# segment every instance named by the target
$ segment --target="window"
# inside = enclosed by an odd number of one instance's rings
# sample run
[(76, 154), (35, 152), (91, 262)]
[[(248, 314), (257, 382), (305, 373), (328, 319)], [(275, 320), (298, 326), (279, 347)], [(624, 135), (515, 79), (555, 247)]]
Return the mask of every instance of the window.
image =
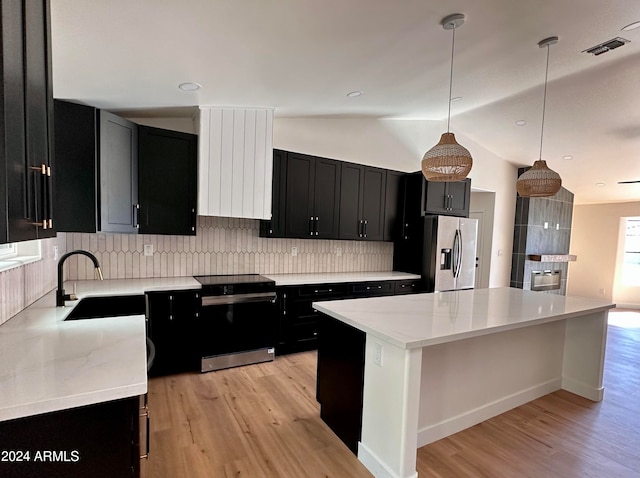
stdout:
[(0, 260), (13, 257), (17, 255), (17, 249), (15, 244), (0, 244)]
[(18, 243), (0, 244), (0, 271), (18, 267), (24, 264), (36, 261), (41, 259), (41, 240), (33, 240)]
[(622, 283), (627, 286), (640, 285), (640, 217), (626, 218), (624, 245), (624, 251), (622, 269)]

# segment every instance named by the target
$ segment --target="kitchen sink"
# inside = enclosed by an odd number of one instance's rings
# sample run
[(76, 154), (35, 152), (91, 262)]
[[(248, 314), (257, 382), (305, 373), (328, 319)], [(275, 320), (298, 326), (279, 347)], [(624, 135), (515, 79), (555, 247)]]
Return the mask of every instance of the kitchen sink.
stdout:
[(98, 318), (137, 315), (145, 314), (145, 295), (122, 295), (120, 296), (108, 296), (88, 297), (80, 300), (78, 303), (64, 320), (74, 320)]

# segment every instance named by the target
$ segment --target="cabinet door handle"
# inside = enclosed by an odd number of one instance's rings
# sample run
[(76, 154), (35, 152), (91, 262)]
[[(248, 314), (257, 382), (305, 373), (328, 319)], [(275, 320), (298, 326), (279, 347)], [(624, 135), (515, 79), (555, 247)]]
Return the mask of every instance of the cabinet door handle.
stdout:
[(309, 220), (309, 227), (310, 235), (313, 236), (314, 234), (314, 219), (312, 215)]
[[(49, 214), (50, 204), (50, 169), (47, 165), (43, 164), (39, 166), (32, 166), (28, 169), (34, 172), (33, 189), (33, 220), (32, 225), (46, 229), (52, 227), (52, 221)], [(27, 202), (25, 209), (26, 216), (30, 218), (31, 210)], [(38, 177), (37, 172), (40, 172), (40, 195), (38, 195)]]
[(140, 228), (138, 218), (140, 206), (139, 204), (133, 204), (132, 207), (132, 223), (134, 228)]
[(146, 408), (144, 413), (140, 415), (140, 418), (145, 417), (146, 417), (146, 449), (144, 454), (140, 455), (140, 459), (147, 459), (149, 458), (150, 446), (150, 419), (149, 412), (148, 408)]
[(362, 229), (362, 225), (363, 221), (361, 220), (359, 220), (358, 223), (358, 236), (361, 237), (363, 236)]
[(315, 219), (315, 235), (318, 236), (319, 232), (318, 233), (319, 225), (319, 217), (316, 216)]
[(46, 196), (47, 202), (46, 213), (46, 217), (48, 224), (49, 229), (53, 228), (53, 208), (52, 204), (53, 200), (53, 192), (51, 172), (51, 167), (47, 165), (46, 172)]
[(366, 239), (367, 235), (367, 224), (368, 224), (367, 220), (364, 220), (363, 223), (363, 235)]

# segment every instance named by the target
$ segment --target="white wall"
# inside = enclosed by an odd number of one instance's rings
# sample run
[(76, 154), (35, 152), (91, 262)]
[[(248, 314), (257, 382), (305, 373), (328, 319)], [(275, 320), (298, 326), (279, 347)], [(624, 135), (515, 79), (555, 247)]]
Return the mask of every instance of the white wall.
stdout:
[[(425, 151), (437, 143), (442, 132), (440, 123), (420, 120), (383, 120), (351, 118), (276, 118), (274, 120), (274, 148), (282, 149), (408, 172), (420, 170), (420, 162)], [(495, 204), (491, 267), (489, 287), (509, 286), (515, 209), (517, 168), (503, 160), (470, 139), (460, 135), (457, 140), (470, 150), (475, 162), (470, 175), (473, 188), (495, 192)]]
[(194, 134), (197, 134), (196, 125), (194, 119), (182, 117), (160, 117), (156, 118), (146, 117), (127, 117), (125, 118), (137, 124), (159, 128), (177, 131)]
[(638, 290), (634, 291), (636, 297), (619, 296), (614, 299), (614, 287), (620, 223), (620, 218), (640, 215), (640, 202), (630, 202), (626, 203), (618, 203), (583, 205), (574, 206), (570, 252), (577, 255), (577, 261), (569, 263), (569, 270), (567, 288), (567, 295), (581, 296), (612, 301), (624, 299), (620, 302), (633, 302), (640, 308), (640, 297)]

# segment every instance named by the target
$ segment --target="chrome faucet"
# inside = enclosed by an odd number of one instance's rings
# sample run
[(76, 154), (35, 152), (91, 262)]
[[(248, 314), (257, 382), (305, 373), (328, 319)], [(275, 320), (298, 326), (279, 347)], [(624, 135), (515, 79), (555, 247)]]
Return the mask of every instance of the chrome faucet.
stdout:
[(63, 255), (60, 259), (58, 263), (57, 288), (56, 295), (56, 306), (64, 306), (66, 300), (77, 300), (77, 297), (73, 294), (65, 294), (63, 287), (63, 266), (66, 259), (71, 256), (78, 254), (87, 256), (93, 262), (96, 272), (96, 276), (99, 280), (103, 280), (103, 277), (99, 262), (93, 254), (83, 250), (74, 250)]

